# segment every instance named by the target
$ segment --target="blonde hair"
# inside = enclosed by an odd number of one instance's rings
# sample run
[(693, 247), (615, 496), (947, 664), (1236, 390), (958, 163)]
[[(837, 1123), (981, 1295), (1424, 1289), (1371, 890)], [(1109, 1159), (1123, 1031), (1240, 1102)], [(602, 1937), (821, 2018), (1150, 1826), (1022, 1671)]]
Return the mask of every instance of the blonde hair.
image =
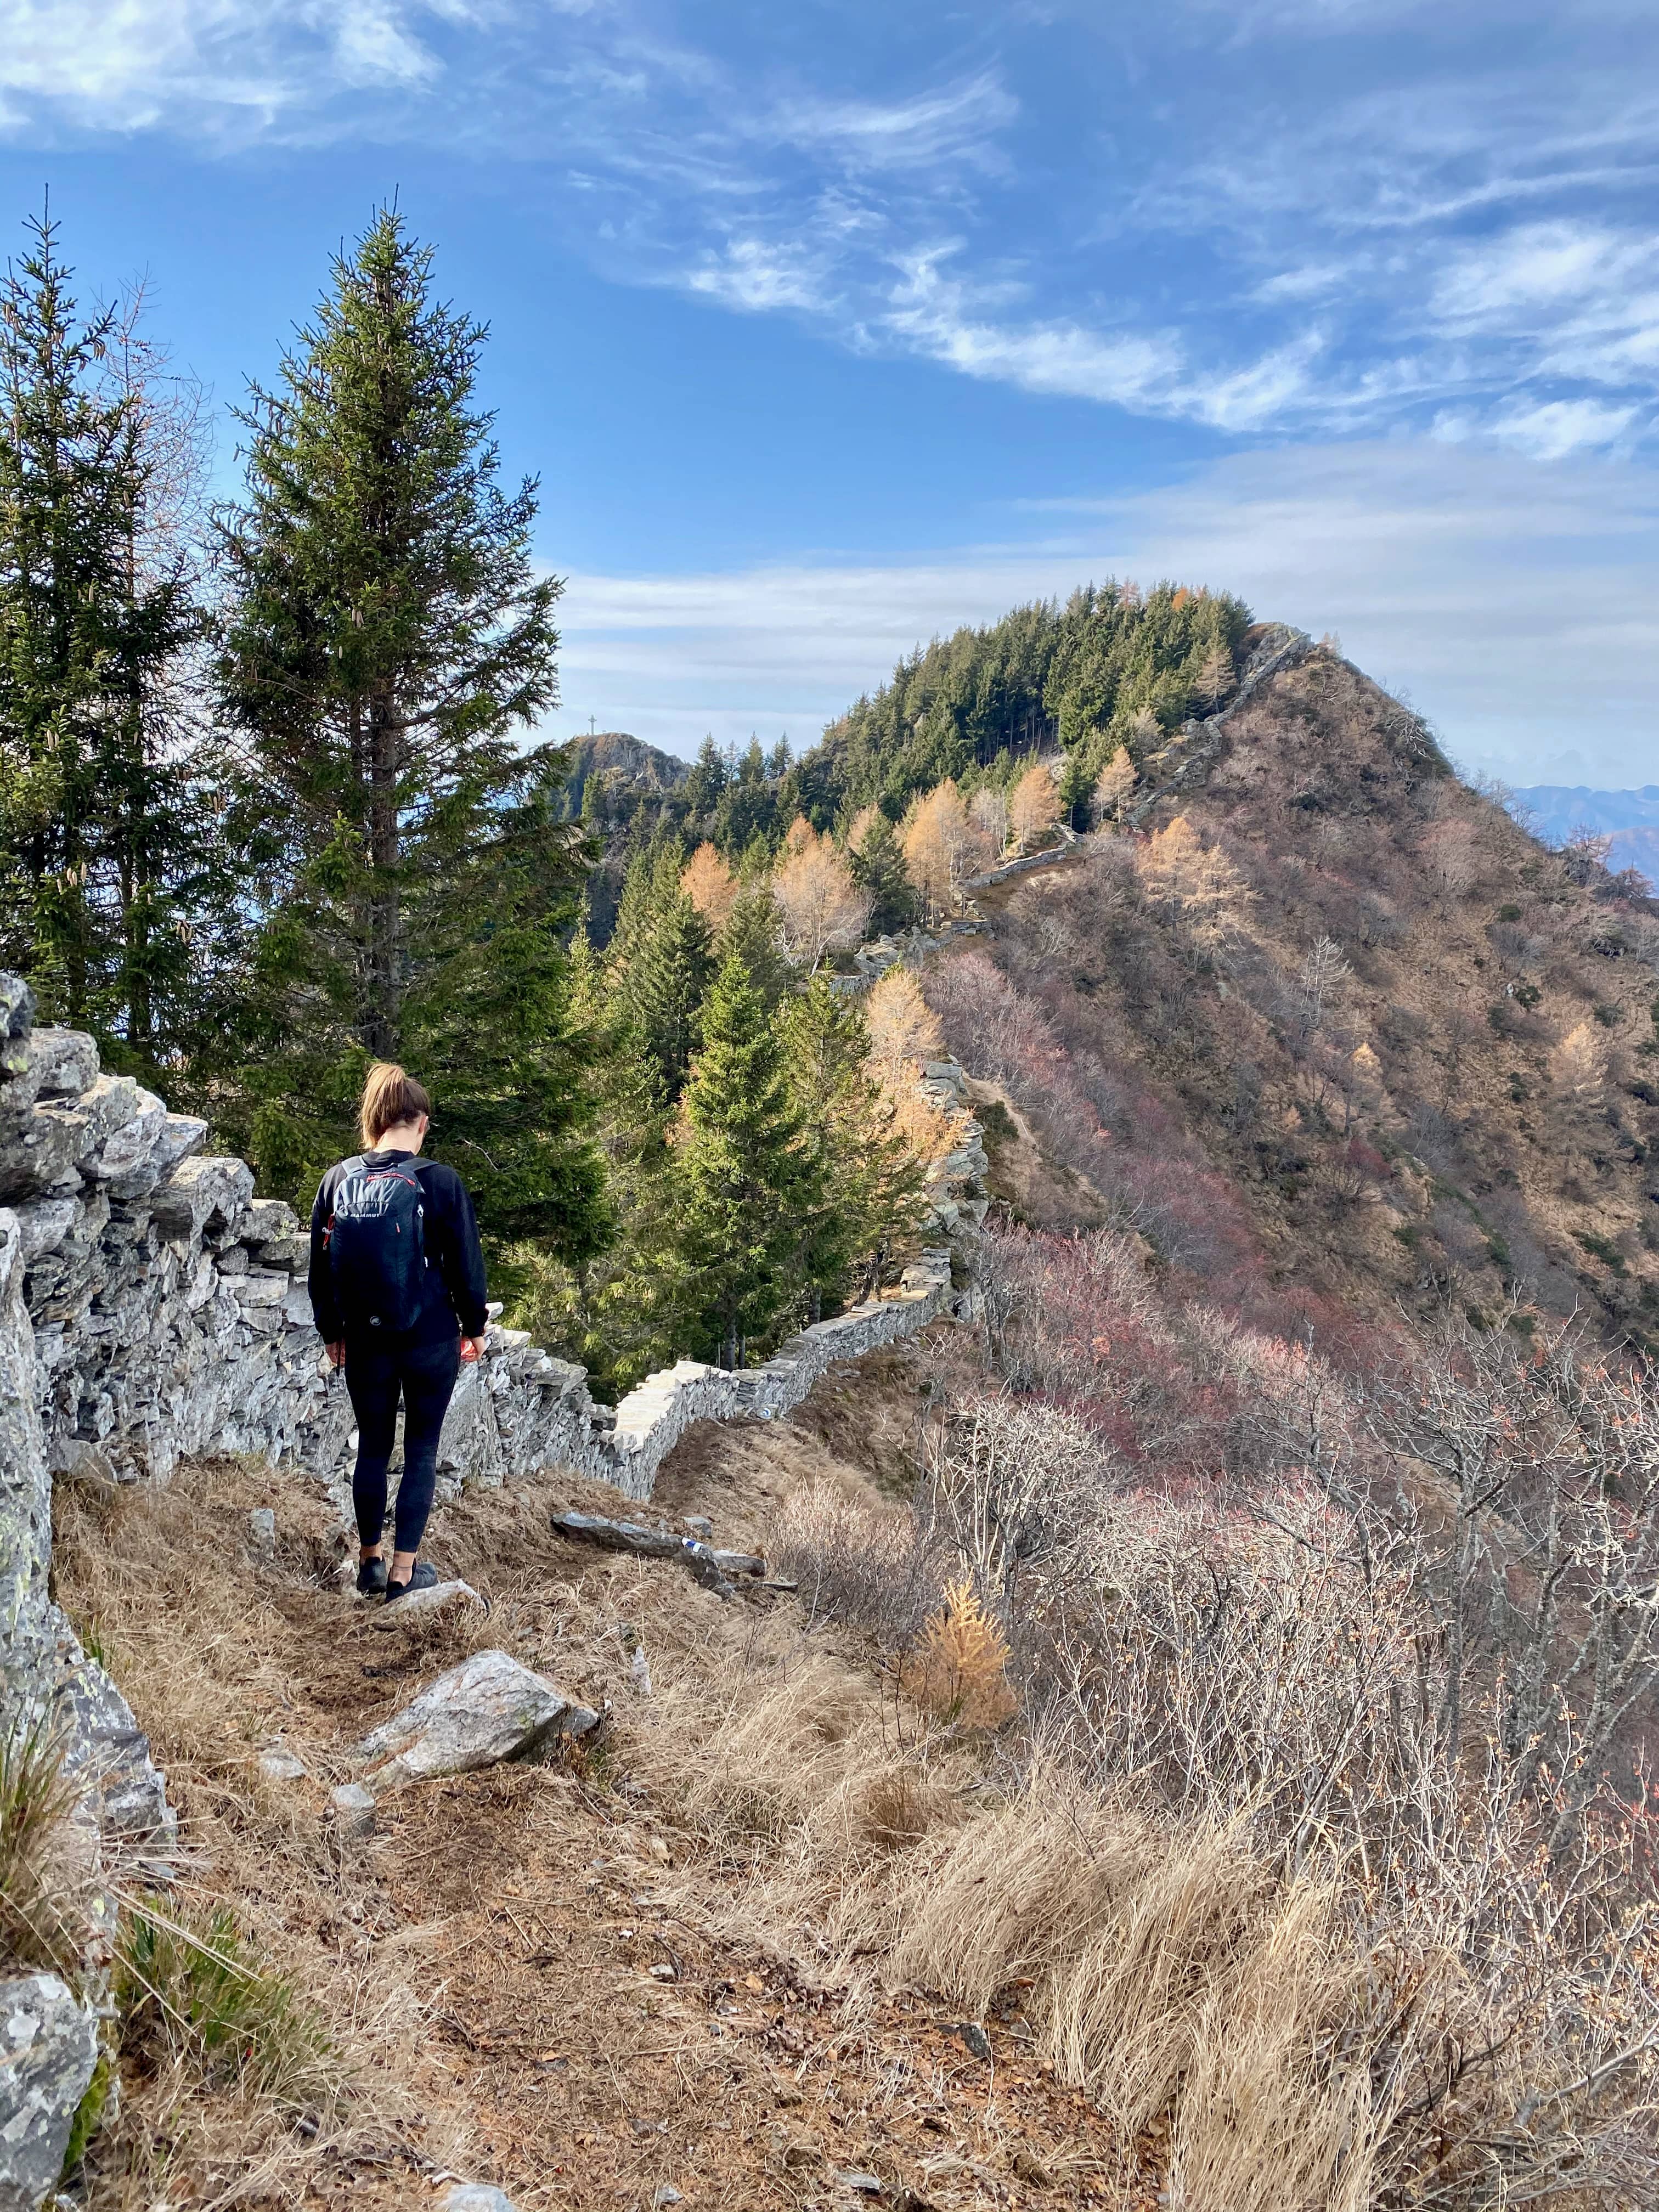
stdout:
[(359, 1118), (361, 1135), (366, 1149), (374, 1150), (386, 1130), (431, 1113), (431, 1099), (423, 1086), (396, 1063), (377, 1062), (370, 1066), (362, 1097)]

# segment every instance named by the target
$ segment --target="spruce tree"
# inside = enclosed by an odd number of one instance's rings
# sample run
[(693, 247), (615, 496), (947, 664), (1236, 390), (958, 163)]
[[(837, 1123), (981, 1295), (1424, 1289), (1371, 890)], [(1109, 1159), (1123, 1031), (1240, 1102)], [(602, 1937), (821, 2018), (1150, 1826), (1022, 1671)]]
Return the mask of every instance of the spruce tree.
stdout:
[(596, 1140), (605, 1165), (605, 1197), (616, 1232), (604, 1248), (563, 1264), (542, 1245), (517, 1244), (507, 1255), (526, 1279), (519, 1309), (525, 1323), (587, 1369), (596, 1393), (617, 1395), (673, 1358), (672, 1273), (664, 1265), (665, 1229), (672, 1213), (667, 1115), (659, 1095), (659, 1072), (608, 980), (604, 957), (594, 950), (585, 923), (573, 940), (569, 960), (569, 1018), (592, 1054), (592, 1087), (597, 1107)]
[(698, 1040), (699, 1010), (709, 974), (710, 933), (707, 923), (680, 882), (684, 861), (677, 843), (663, 845), (652, 860), (641, 854), (630, 865), (619, 912), (611, 967), (618, 1002), (655, 1066), (659, 1096), (666, 1107), (679, 1097)]
[(769, 891), (763, 886), (744, 892), (734, 902), (720, 933), (716, 950), (720, 964), (734, 957), (742, 964), (750, 982), (769, 1013), (777, 1012), (791, 988), (795, 972), (781, 945), (777, 909)]
[(739, 1364), (745, 1339), (764, 1336), (790, 1302), (790, 1268), (803, 1213), (817, 1199), (814, 1164), (803, 1144), (802, 1118), (789, 1083), (778, 1030), (738, 960), (732, 957), (720, 969), (703, 1010), (702, 1043), (684, 1097), (684, 1124), (674, 1167), (673, 1251), (679, 1304), (693, 1347), (731, 1367)]
[(569, 1025), (562, 941), (590, 854), (580, 828), (560, 820), (567, 754), (550, 745), (521, 750), (522, 735), (556, 699), (556, 580), (535, 575), (530, 552), (537, 484), (502, 491), (491, 419), (472, 403), (485, 330), (434, 298), (431, 255), (384, 209), (349, 255), (338, 258), (313, 323), (245, 412), (247, 497), (220, 520), (228, 605), (217, 670), (222, 703), (255, 752), (276, 858), (260, 887), (268, 911), (234, 1068), (246, 1141), (268, 1180), (299, 1194), (349, 1138), (349, 1107), (369, 1057), (404, 1059), (436, 1093), (433, 1148), (469, 1176), (488, 1230), (536, 1238), (574, 1259), (605, 1234), (599, 1163), (586, 1137), (581, 1040)]
[(903, 852), (893, 823), (878, 813), (856, 848), (848, 854), (854, 883), (874, 897), (868, 927), (878, 935), (907, 928), (919, 918), (920, 902), (907, 868)]
[(216, 868), (215, 802), (177, 723), (171, 684), (181, 655), (200, 631), (186, 557), (155, 528), (155, 422), (140, 383), (119, 376), (125, 333), (113, 308), (79, 320), (52, 223), (31, 222), (32, 245), (0, 283), (0, 960), (30, 975), (45, 1018), (94, 1028), (113, 1058), (152, 1069), (160, 1053), (188, 1042), (192, 1022), (191, 945), (212, 939), (212, 909), (229, 909), (229, 886)]
[(818, 976), (790, 1005), (785, 1024), (787, 1072), (802, 1121), (808, 1170), (797, 1220), (793, 1267), (808, 1321), (819, 1319), (825, 1305), (838, 1305), (850, 1294), (865, 1295), (880, 1281), (890, 1258), (915, 1234), (923, 1184), (921, 1166), (893, 1126), (895, 1109), (871, 1073), (869, 1030), (859, 1001)]

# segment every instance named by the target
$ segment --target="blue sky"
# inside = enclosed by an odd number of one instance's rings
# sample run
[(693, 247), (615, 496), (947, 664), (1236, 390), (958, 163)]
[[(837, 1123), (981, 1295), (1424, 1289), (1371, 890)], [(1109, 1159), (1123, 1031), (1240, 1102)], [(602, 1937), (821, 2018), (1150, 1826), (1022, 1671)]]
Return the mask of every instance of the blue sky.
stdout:
[(566, 576), (563, 732), (599, 721), (689, 752), (704, 733), (802, 742), (916, 639), (1107, 573), (1209, 582), (1321, 634), (1413, 698), (1467, 764), (1517, 781), (1642, 785), (1659, 773), (1659, 13), (1650, 2), (1252, 0), (987, 5), (579, 0), (0, 0), (0, 212), (17, 224), (47, 184), (87, 293), (145, 276), (154, 331), (212, 391), (221, 415), (220, 481), (234, 483), (234, 437), (223, 413), (307, 312), (331, 251), (391, 191), (439, 252), (442, 289), (493, 325), (486, 380), (509, 466), (543, 477), (542, 556)]

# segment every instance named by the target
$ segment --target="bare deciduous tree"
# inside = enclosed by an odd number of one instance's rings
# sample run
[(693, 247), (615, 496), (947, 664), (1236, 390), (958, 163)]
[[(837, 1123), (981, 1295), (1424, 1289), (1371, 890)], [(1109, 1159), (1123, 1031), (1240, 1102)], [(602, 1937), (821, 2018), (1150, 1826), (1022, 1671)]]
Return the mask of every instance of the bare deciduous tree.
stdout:
[(1120, 744), (1097, 778), (1092, 795), (1097, 820), (1121, 821), (1125, 805), (1137, 786), (1138, 775), (1126, 746)]
[(821, 836), (802, 817), (790, 828), (784, 854), (773, 876), (771, 889), (779, 912), (784, 940), (792, 955), (815, 971), (829, 951), (858, 944), (874, 904), (872, 896), (854, 884), (848, 865), (830, 838)]

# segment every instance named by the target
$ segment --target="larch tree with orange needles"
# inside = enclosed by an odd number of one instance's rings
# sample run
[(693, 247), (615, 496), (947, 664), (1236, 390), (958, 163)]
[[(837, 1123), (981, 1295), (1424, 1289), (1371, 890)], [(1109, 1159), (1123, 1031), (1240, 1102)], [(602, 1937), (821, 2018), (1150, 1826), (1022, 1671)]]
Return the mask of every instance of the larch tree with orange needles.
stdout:
[(873, 986), (864, 1002), (872, 1060), (886, 1088), (897, 1089), (908, 1073), (925, 1062), (943, 1058), (945, 1043), (939, 1018), (927, 1003), (914, 974), (905, 968), (891, 967)]
[(954, 779), (948, 778), (914, 801), (907, 815), (902, 835), (902, 850), (911, 879), (935, 916), (948, 912), (955, 902), (956, 890), (979, 845)]
[(1042, 763), (1034, 763), (1015, 785), (1008, 802), (1008, 823), (1014, 842), (1021, 852), (1029, 852), (1052, 830), (1060, 817), (1059, 793), (1051, 770)]
[(1093, 799), (1097, 820), (1121, 822), (1125, 807), (1136, 786), (1139, 777), (1126, 745), (1120, 744), (1100, 774), (1094, 787)]
[(1218, 847), (1206, 845), (1184, 815), (1177, 815), (1161, 830), (1155, 832), (1136, 854), (1137, 872), (1148, 902), (1161, 908), (1181, 931), (1196, 958), (1213, 958), (1240, 928), (1255, 896), (1238, 870)]
[(711, 842), (705, 842), (697, 848), (681, 874), (681, 887), (708, 924), (712, 933), (718, 935), (738, 898), (739, 886), (732, 872)]

